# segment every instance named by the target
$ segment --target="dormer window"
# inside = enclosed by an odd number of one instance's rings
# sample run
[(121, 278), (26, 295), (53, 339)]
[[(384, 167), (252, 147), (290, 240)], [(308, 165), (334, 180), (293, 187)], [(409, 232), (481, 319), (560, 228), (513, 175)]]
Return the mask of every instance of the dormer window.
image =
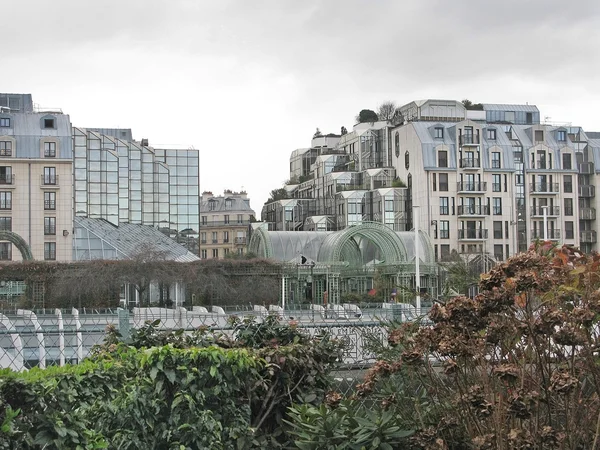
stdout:
[(492, 128), (487, 130), (487, 139), (490, 140), (496, 140), (496, 129)]
[(56, 157), (56, 142), (45, 142), (44, 145), (44, 157), (48, 158), (52, 158)]
[(535, 130), (534, 134), (534, 138), (535, 142), (543, 142), (544, 140), (544, 134), (543, 130)]
[(557, 140), (561, 142), (565, 142), (566, 140), (567, 134), (565, 130), (559, 130), (557, 133)]
[(443, 139), (444, 137), (444, 128), (442, 127), (435, 127), (434, 130), (434, 137), (437, 139)]
[(0, 141), (0, 156), (12, 156), (12, 142), (10, 141)]
[(211, 200), (208, 201), (208, 209), (211, 210), (211, 211), (216, 209), (216, 201), (211, 199)]
[(0, 127), (5, 128), (10, 128), (11, 124), (11, 119), (9, 118), (0, 118)]
[(232, 199), (226, 199), (225, 202), (225, 208), (227, 209), (231, 209), (233, 205), (233, 203)]

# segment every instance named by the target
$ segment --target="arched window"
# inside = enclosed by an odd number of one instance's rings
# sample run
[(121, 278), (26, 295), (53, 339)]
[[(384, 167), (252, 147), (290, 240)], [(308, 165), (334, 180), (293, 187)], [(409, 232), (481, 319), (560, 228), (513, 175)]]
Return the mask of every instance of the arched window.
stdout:
[(405, 168), (408, 169), (409, 169), (410, 165), (409, 158), (409, 153), (407, 150), (405, 153)]
[(399, 132), (396, 132), (395, 135), (395, 154), (398, 159), (400, 153), (399, 140)]

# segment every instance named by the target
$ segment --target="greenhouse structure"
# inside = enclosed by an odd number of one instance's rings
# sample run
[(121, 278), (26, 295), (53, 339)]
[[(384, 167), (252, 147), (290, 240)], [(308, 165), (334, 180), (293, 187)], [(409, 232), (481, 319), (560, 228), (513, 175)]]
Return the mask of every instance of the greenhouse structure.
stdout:
[[(416, 297), (415, 231), (398, 232), (383, 224), (376, 222), (363, 222), (338, 231), (269, 231), (266, 226), (260, 226), (253, 231), (247, 250), (259, 257), (271, 259), (280, 262), (283, 266), (280, 284), (280, 302), (282, 306), (292, 308), (303, 303), (320, 304), (341, 304), (346, 294), (355, 294), (361, 298), (369, 298), (407, 303), (412, 303)], [(418, 242), (420, 292), (423, 306), (437, 296), (438, 271), (431, 242), (427, 234), (420, 232)]]

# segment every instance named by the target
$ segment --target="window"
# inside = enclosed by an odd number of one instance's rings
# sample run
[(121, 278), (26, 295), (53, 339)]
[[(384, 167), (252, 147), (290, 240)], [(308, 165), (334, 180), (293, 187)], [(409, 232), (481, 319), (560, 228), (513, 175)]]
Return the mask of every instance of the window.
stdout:
[(494, 247), (494, 256), (498, 262), (503, 260), (503, 249), (502, 244), (495, 244)]
[(225, 208), (227, 209), (231, 209), (233, 204), (233, 201), (230, 199), (226, 199), (225, 202)]
[(564, 192), (567, 193), (571, 193), (573, 192), (572, 177), (571, 175), (564, 175), (563, 178), (564, 188)]
[(224, 243), (228, 243), (229, 241), (229, 231), (224, 231), (223, 234), (223, 241)]
[(239, 224), (243, 223), (243, 214), (238, 214), (237, 217), (237, 223)]
[(230, 216), (228, 215), (224, 215), (224, 224), (229, 224), (230, 222)]
[(45, 142), (44, 145), (44, 157), (56, 157), (56, 143), (54, 142)]
[(201, 237), (201, 244), (206, 244), (206, 232), (202, 232), (200, 233)]
[(444, 135), (444, 128), (442, 127), (435, 127), (434, 130), (434, 137), (437, 139), (443, 139)]
[(216, 232), (212, 232), (212, 243), (218, 243), (218, 233)]
[(54, 192), (44, 192), (44, 210), (55, 210), (56, 208), (56, 193)]
[(437, 189), (437, 178), (435, 173), (433, 173), (432, 176), (433, 187), (433, 191), (436, 191)]
[(12, 142), (10, 141), (0, 141), (0, 156), (12, 156)]
[(568, 239), (574, 239), (574, 222), (572, 221), (566, 221), (565, 224), (565, 238)]
[(10, 127), (11, 125), (10, 118), (0, 118), (0, 127)]
[(515, 121), (515, 112), (513, 111), (505, 111), (505, 122), (514, 123)]
[(212, 249), (212, 257), (214, 258), (218, 258), (219, 256), (219, 249)]
[(492, 168), (501, 168), (500, 152), (492, 152)]
[(496, 215), (501, 215), (502, 213), (502, 199), (498, 197), (494, 197), (493, 200), (493, 214)]
[(203, 225), (207, 225), (207, 216), (201, 216), (201, 224)]
[(494, 221), (493, 224), (493, 235), (494, 239), (502, 239), (502, 234), (503, 236), (502, 229), (502, 221)]
[(446, 151), (438, 151), (438, 166), (441, 167), (448, 167), (448, 152)]
[(533, 113), (529, 112), (527, 112), (526, 115), (526, 124), (532, 124), (533, 122)]
[(495, 192), (501, 192), (501, 175), (499, 174), (493, 174), (492, 177), (492, 191)]
[(56, 260), (56, 243), (54, 242), (47, 242), (45, 243), (44, 244), (44, 259), (47, 260)]
[(47, 118), (43, 120), (43, 122), (44, 128), (48, 129), (49, 128), (55, 128), (55, 120), (52, 118)]
[(45, 217), (44, 220), (44, 235), (56, 235), (56, 218), (54, 217)]
[(0, 210), (11, 210), (12, 208), (12, 193), (10, 192), (3, 191), (1, 192), (0, 193)]
[(563, 165), (562, 169), (569, 170), (573, 169), (572, 168), (572, 157), (570, 153), (563, 153), (562, 156), (562, 165)]
[(0, 242), (0, 260), (3, 260), (8, 261), (12, 260), (12, 244), (10, 243), (4, 242)]
[(535, 130), (534, 136), (534, 140), (537, 142), (542, 142), (544, 141), (543, 130)]
[(44, 185), (57, 185), (58, 183), (58, 178), (56, 174), (56, 168), (54, 167), (44, 167), (43, 182)]
[(496, 140), (496, 129), (491, 128), (493, 129), (487, 129), (487, 136), (488, 140)]
[(449, 215), (449, 198), (447, 197), (440, 197), (440, 215)]
[(567, 134), (565, 130), (559, 130), (557, 133), (557, 140), (561, 142), (565, 142)]
[(224, 251), (224, 255), (226, 258), (228, 254), (229, 256), (230, 250), (229, 248), (225, 248)]
[(440, 244), (440, 257), (442, 261), (446, 261), (449, 260), (450, 256), (450, 245), (446, 244), (442, 244), (441, 246)]
[(12, 218), (10, 217), (0, 217), (0, 231), (12, 231)]
[(405, 168), (408, 169), (409, 169), (410, 165), (410, 156), (408, 151), (406, 151), (405, 154)]
[(449, 234), (449, 221), (445, 220), (441, 220), (440, 223), (440, 228), (439, 232), (441, 240), (442, 239), (449, 239), (450, 235)]
[(201, 259), (207, 259), (207, 251), (206, 249), (202, 249), (201, 252)]
[(442, 191), (448, 191), (448, 174), (444, 173), (440, 173), (439, 176), (439, 190)]
[(565, 211), (564, 212), (565, 216), (573, 216), (573, 199), (571, 198), (565, 198), (564, 201), (564, 207)]
[(241, 256), (242, 255), (244, 254), (244, 249), (242, 248), (238, 248), (237, 250), (237, 254)]

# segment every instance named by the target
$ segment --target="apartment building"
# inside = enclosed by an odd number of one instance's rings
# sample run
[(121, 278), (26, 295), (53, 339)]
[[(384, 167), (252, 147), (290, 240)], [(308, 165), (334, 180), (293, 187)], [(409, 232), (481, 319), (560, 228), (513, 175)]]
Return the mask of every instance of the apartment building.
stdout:
[[(413, 204), (420, 206), (420, 228), (427, 231), (433, 242), (436, 260), (448, 259), (453, 251), (466, 255), (490, 255), (499, 261), (526, 249), (535, 239), (548, 239), (570, 245), (579, 245), (595, 236), (580, 233), (582, 225), (592, 232), (595, 228), (589, 219), (596, 216), (588, 197), (593, 196), (593, 186), (582, 190), (580, 182), (591, 183), (579, 174), (579, 170), (592, 171), (585, 150), (587, 145), (580, 145), (581, 132), (579, 128), (540, 124), (538, 108), (532, 105), (510, 105), (482, 104), (478, 110), (469, 110), (460, 102), (433, 100), (412, 103), (402, 108), (405, 121), (391, 130), (394, 148), (393, 165), (399, 177), (414, 187), (411, 193)], [(593, 246), (587, 245), (586, 250), (592, 250)]]
[[(0, 98), (0, 230), (18, 234), (30, 248), (34, 259), (68, 261), (72, 259), (72, 232), (73, 228), (72, 189), (72, 160), (71, 127), (69, 117), (57, 108), (34, 108), (31, 94), (11, 94), (1, 93)], [(0, 261), (22, 261), (22, 255), (13, 243), (4, 240), (0, 244)]]
[(200, 201), (200, 259), (217, 259), (232, 256), (241, 256), (245, 254), (250, 223), (255, 220), (255, 213), (250, 206), (250, 201), (245, 191), (237, 192), (226, 190), (223, 195), (217, 196), (208, 191), (203, 192)]

